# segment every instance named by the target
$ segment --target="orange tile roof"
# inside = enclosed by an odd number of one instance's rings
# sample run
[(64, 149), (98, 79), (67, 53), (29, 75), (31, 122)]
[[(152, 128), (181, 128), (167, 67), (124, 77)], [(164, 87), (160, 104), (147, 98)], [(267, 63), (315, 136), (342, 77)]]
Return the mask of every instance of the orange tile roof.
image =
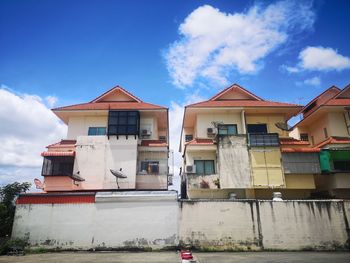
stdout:
[(320, 149), (318, 148), (310, 148), (306, 147), (298, 148), (291, 148), (287, 147), (285, 148), (281, 148), (281, 152), (284, 153), (295, 153), (300, 152), (304, 153), (315, 152), (320, 152)]
[(214, 141), (212, 139), (196, 138), (190, 141), (185, 143), (185, 145), (214, 145)]
[(324, 141), (314, 146), (313, 148), (321, 148), (326, 145), (329, 144), (350, 144), (350, 138), (348, 137), (342, 137), (332, 136), (330, 137)]
[(55, 111), (76, 110), (143, 110), (141, 109), (150, 110), (167, 109), (166, 107), (160, 106), (157, 105), (144, 102), (92, 102), (88, 103), (85, 103), (55, 108), (51, 110)]
[(52, 156), (64, 157), (65, 156), (75, 156), (75, 151), (45, 151), (47, 152), (43, 152), (42, 151), (41, 156), (45, 157)]
[(141, 142), (141, 146), (152, 147), (166, 147), (169, 145), (165, 142), (160, 140), (142, 140)]
[(280, 144), (283, 145), (308, 145), (311, 144), (307, 141), (303, 141), (292, 138), (280, 138)]
[(332, 106), (349, 106), (350, 108), (350, 98), (341, 98), (343, 99), (338, 98), (336, 99), (332, 99), (325, 103), (325, 105)]
[(229, 100), (213, 101), (207, 100), (209, 101), (205, 101), (188, 105), (186, 107), (192, 108), (201, 107), (299, 107), (301, 108), (303, 106), (295, 104), (278, 102), (270, 101), (248, 100)]

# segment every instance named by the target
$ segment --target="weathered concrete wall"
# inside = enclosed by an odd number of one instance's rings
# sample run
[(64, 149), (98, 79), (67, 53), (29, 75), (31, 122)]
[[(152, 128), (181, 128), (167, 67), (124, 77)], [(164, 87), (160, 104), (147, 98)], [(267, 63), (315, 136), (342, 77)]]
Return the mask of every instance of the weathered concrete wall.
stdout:
[(350, 201), (283, 201), (279, 202), (252, 200), (188, 200), (177, 202), (176, 193), (142, 192), (115, 192), (113, 193), (97, 193), (96, 198), (96, 203), (80, 204), (27, 204), (17, 205), (13, 233), (14, 237), (29, 237), (30, 245), (51, 248), (74, 249), (110, 249), (133, 248), (150, 248), (157, 249), (182, 245), (191, 246), (206, 250), (336, 250), (349, 249), (349, 243), (350, 231), (349, 227), (350, 209)]
[(233, 201), (225, 200), (217, 201), (184, 201), (181, 206), (180, 237), (181, 243), (206, 250), (327, 250), (348, 249), (349, 228), (348, 221), (350, 210), (350, 202), (336, 201), (284, 201), (280, 202), (248, 200), (244, 201)]
[(256, 207), (254, 203), (250, 202), (208, 201), (183, 201), (181, 208), (180, 231), (179, 235), (181, 239), (180, 242), (184, 245), (188, 245), (200, 248), (204, 248), (210, 250), (240, 249), (245, 250), (249, 248), (253, 250), (259, 250), (261, 247), (259, 236)]
[(92, 249), (143, 248), (161, 248), (174, 246), (178, 244), (178, 214), (179, 210), (176, 191), (169, 195), (162, 196), (158, 194), (146, 196), (136, 191), (134, 197), (122, 194), (116, 195), (106, 193), (96, 196), (96, 203), (84, 204), (33, 204), (17, 205), (13, 233), (13, 237), (29, 237), (30, 245), (50, 248), (75, 249)]
[(251, 171), (248, 151), (247, 144), (247, 140), (245, 136), (225, 136), (223, 137), (219, 137), (218, 146), (218, 162), (220, 178), (220, 188), (224, 189), (231, 188), (248, 188), (252, 187)]

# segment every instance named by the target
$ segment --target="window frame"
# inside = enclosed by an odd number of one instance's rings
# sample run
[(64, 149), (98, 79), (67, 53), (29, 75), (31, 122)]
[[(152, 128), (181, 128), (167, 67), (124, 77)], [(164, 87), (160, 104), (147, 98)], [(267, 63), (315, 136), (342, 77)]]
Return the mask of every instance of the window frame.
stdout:
[[(238, 134), (238, 129), (237, 124), (219, 124), (217, 128), (218, 130), (218, 136), (233, 136)], [(233, 133), (229, 134), (229, 128), (230, 126), (234, 127), (235, 133)], [(227, 129), (223, 129), (227, 131), (226, 135), (225, 133), (220, 133), (220, 130), (224, 130), (221, 128), (225, 128)]]
[[(216, 170), (215, 164), (215, 160), (194, 160), (194, 164), (196, 167), (196, 175), (211, 175), (215, 174)], [(208, 162), (212, 163), (213, 171), (212, 173), (208, 173), (206, 172), (206, 168), (204, 167), (206, 167), (205, 163)], [(203, 173), (198, 173), (197, 167), (198, 163), (199, 162), (203, 162)]]
[[(88, 136), (105, 136), (107, 133), (107, 127), (99, 126), (91, 126), (93, 127), (89, 127), (88, 130)], [(104, 129), (104, 132), (102, 133), (98, 132), (102, 130), (102, 129)], [(92, 134), (92, 132), (89, 132), (95, 130), (95, 134)]]
[[(265, 123), (250, 123), (252, 124), (247, 124), (247, 133), (252, 133), (257, 134), (255, 133), (263, 134), (268, 133), (268, 125)], [(267, 130), (263, 132), (257, 131), (259, 132), (255, 131), (249, 131), (250, 127), (254, 127), (253, 126), (257, 127), (258, 126), (264, 126), (266, 129)]]
[(300, 133), (300, 139), (301, 141), (305, 141), (308, 142), (309, 141), (309, 137), (308, 133)]
[(109, 136), (130, 135), (139, 136), (140, 130), (140, 115), (138, 111), (128, 111), (114, 110), (110, 110), (108, 116), (108, 124), (107, 135)]

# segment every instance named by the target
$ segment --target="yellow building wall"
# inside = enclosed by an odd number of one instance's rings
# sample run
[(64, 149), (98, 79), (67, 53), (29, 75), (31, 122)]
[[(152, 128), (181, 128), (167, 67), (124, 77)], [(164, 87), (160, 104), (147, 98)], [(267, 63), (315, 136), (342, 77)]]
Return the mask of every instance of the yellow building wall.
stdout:
[(289, 175), (285, 175), (286, 187), (286, 189), (315, 189), (315, 182), (313, 174), (291, 174)]
[[(347, 129), (344, 117), (344, 113), (340, 112), (335, 112), (333, 113), (329, 113), (328, 115), (328, 119), (329, 125), (328, 123), (329, 130), (328, 132), (329, 136), (335, 136), (346, 137), (350, 136), (347, 130)], [(347, 120), (349, 123), (350, 121), (347, 115), (346, 114)]]
[(281, 161), (281, 153), (279, 148), (275, 147), (254, 147), (249, 150), (251, 161), (252, 170), (253, 178), (253, 183), (254, 187), (284, 187), (285, 185)]
[(206, 138), (208, 137), (207, 132), (207, 128), (214, 128), (212, 122), (217, 121), (217, 122), (221, 122), (224, 124), (236, 124), (238, 133), (243, 133), (242, 124), (241, 112), (236, 112), (238, 113), (229, 112), (231, 113), (215, 114), (198, 114), (197, 117), (196, 125), (195, 129), (196, 133), (195, 136), (198, 138)]
[(246, 124), (267, 124), (267, 129), (268, 133), (278, 133), (280, 137), (288, 137), (288, 132), (282, 130), (278, 128), (277, 128), (275, 124), (279, 122), (286, 122), (285, 117), (284, 115), (266, 114), (248, 115), (247, 113), (246, 118)]

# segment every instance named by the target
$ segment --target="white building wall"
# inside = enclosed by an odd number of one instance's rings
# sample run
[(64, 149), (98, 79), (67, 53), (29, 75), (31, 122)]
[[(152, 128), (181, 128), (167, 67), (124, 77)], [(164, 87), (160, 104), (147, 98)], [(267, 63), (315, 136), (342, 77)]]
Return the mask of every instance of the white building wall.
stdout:
[(70, 117), (69, 119), (68, 126), (67, 139), (69, 139), (76, 140), (78, 136), (83, 136), (88, 135), (88, 131), (89, 127), (107, 127), (108, 123), (108, 116), (88, 116), (82, 117), (84, 116), (81, 116), (77, 117)]
[(121, 189), (135, 189), (137, 162), (137, 146), (138, 140), (133, 136), (128, 136), (128, 140), (125, 136), (119, 136), (118, 140), (115, 136), (110, 136), (109, 140), (107, 136), (78, 136), (77, 140), (75, 164), (74, 165), (74, 173), (80, 172), (79, 176), (85, 179), (85, 181), (80, 183), (82, 189), (117, 189), (116, 178), (111, 174), (110, 169), (119, 171), (122, 167), (122, 172), (128, 177), (125, 179), (118, 179), (118, 183)]

